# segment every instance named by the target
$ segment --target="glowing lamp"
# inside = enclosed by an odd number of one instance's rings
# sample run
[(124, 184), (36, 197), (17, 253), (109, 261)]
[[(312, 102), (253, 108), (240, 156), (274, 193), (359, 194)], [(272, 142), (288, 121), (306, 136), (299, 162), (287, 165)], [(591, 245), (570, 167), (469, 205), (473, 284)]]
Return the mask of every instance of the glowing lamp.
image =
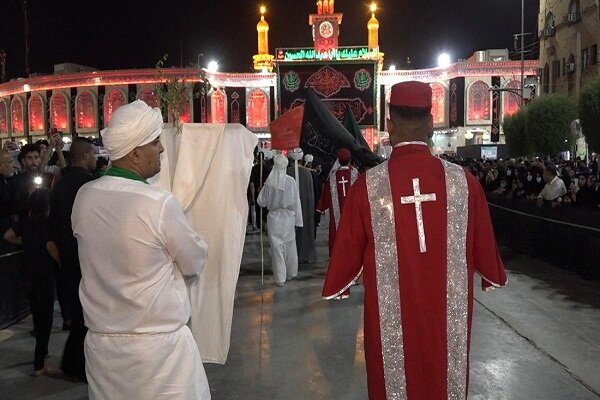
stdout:
[(396, 71), (396, 66), (393, 64), (389, 66), (389, 71)]
[(260, 7), (260, 11), (261, 15), (264, 15), (266, 12), (266, 8), (264, 5)]
[(372, 3), (370, 6), (370, 11), (373, 13), (375, 13), (377, 9), (377, 7), (376, 3)]
[(63, 123), (60, 125), (61, 129), (66, 129), (66, 123)]
[(439, 55), (437, 61), (438, 67), (442, 68), (446, 68), (450, 66), (451, 62), (451, 58), (449, 54), (445, 53), (443, 53)]
[(219, 67), (218, 62), (213, 60), (209, 62), (207, 69), (209, 72), (213, 73), (217, 72)]
[(34, 178), (33, 181), (36, 186), (40, 186), (42, 183), (43, 182), (41, 177), (38, 176)]

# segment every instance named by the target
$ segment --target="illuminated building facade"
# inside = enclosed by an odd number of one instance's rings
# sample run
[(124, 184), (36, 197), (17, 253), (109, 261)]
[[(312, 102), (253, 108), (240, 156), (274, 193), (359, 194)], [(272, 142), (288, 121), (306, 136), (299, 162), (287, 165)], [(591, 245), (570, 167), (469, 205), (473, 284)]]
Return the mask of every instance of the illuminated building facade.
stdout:
[[(268, 143), (270, 121), (304, 101), (303, 92), (313, 89), (336, 116), (341, 119), (347, 106), (351, 109), (368, 143), (373, 147), (386, 140), (386, 115), (391, 86), (399, 82), (411, 80), (426, 82), (432, 85), (436, 152), (454, 152), (457, 146), (495, 141), (503, 142), (501, 127), (503, 118), (516, 112), (519, 108), (520, 62), (507, 60), (509, 56), (488, 58), (477, 54), (469, 60), (451, 64), (447, 67), (415, 70), (384, 70), (378, 39), (379, 23), (376, 18), (374, 5), (366, 25), (366, 46), (339, 46), (338, 41), (343, 14), (334, 12), (334, 1), (317, 2), (317, 12), (308, 18), (314, 34), (313, 48), (276, 48), (274, 55), (270, 54), (268, 44), (268, 24), (265, 20), (265, 8), (261, 8), (261, 18), (257, 26), (258, 54), (254, 56), (255, 73), (205, 72), (213, 88), (206, 96), (193, 97), (182, 106), (181, 121), (186, 122), (227, 123), (241, 123)], [(97, 136), (109, 121), (113, 112), (124, 104), (140, 98), (155, 107), (158, 103), (153, 91), (158, 80), (156, 69), (132, 69), (109, 71), (90, 71), (33, 77), (0, 84), (0, 140), (35, 140), (54, 128), (66, 136)], [(191, 92), (198, 92), (201, 81), (195, 69), (163, 69), (164, 77), (185, 79)], [(537, 83), (538, 61), (525, 61), (526, 84)], [(507, 91), (495, 91), (491, 88), (511, 89)]]

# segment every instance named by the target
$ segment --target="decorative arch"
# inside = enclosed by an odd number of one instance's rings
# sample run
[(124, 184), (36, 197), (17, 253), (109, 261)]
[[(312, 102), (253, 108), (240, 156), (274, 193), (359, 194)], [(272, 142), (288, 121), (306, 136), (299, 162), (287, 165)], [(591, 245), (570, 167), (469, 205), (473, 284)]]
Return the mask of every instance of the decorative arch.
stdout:
[(211, 119), (212, 123), (227, 123), (227, 97), (225, 93), (220, 89), (215, 89), (211, 95)]
[(91, 92), (86, 90), (79, 93), (76, 97), (75, 103), (76, 121), (76, 129), (79, 131), (93, 131), (97, 129), (97, 97)]
[(520, 81), (516, 80), (513, 80), (506, 84), (504, 88), (510, 90), (503, 92), (503, 100), (502, 104), (504, 117), (510, 116), (517, 112), (520, 108), (521, 104), (521, 100), (519, 95), (520, 89)]
[(240, 107), (239, 100), (240, 96), (237, 91), (231, 95), (232, 101), (230, 105), (230, 109), (231, 123), (241, 123)]
[(478, 80), (471, 85), (468, 92), (468, 119), (471, 121), (488, 121), (491, 117), (490, 96), (489, 85), (481, 80)]
[(153, 90), (148, 88), (145, 88), (138, 92), (137, 98), (145, 102), (151, 107), (155, 108), (159, 107), (159, 103), (157, 98), (155, 95)]
[(446, 88), (442, 84), (435, 82), (437, 83), (431, 83), (430, 85), (432, 89), (432, 106), (431, 113), (433, 117), (433, 123), (435, 128), (445, 127), (447, 125), (446, 116)]
[(123, 105), (127, 104), (127, 100), (124, 92), (118, 89), (112, 89), (104, 98), (104, 105), (103, 109), (104, 119), (104, 127), (107, 127), (113, 112)]
[(62, 92), (57, 92), (52, 95), (50, 102), (50, 124), (52, 128), (60, 132), (69, 132), (69, 113), (70, 109), (69, 104), (69, 100), (66, 94)]
[(259, 88), (255, 88), (248, 93), (247, 98), (247, 128), (252, 129), (256, 129), (267, 128), (269, 123), (269, 97), (266, 92)]
[(22, 100), (19, 96), (15, 96), (12, 100), (11, 105), (11, 122), (12, 130), (13, 134), (22, 135), (25, 133), (24, 118), (24, 105)]
[(29, 100), (28, 105), (28, 111), (29, 131), (33, 133), (43, 133), (46, 131), (45, 110), (45, 102), (43, 98), (38, 94), (32, 94)]
[(7, 99), (0, 99), (0, 135), (4, 135), (2, 136), (8, 135), (9, 131), (9, 108), (7, 104)]

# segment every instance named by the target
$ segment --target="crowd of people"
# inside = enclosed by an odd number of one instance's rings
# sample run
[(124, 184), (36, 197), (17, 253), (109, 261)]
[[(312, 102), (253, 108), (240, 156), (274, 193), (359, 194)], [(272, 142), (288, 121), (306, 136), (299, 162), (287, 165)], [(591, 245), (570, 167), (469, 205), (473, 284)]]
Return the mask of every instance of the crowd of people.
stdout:
[(34, 375), (39, 376), (48, 372), (45, 362), (52, 325), (55, 299), (58, 298), (63, 321), (63, 330), (71, 331), (62, 359), (61, 368), (69, 376), (75, 379), (85, 381), (85, 363), (83, 353), (83, 341), (86, 333), (78, 293), (80, 274), (77, 250), (77, 244), (72, 234), (70, 218), (72, 205), (78, 189), (85, 183), (93, 179), (93, 174), (99, 171), (95, 146), (90, 140), (81, 138), (74, 141), (67, 152), (60, 134), (52, 133), (49, 138), (25, 145), (16, 150), (8, 144), (0, 152), (0, 221), (4, 250), (13, 245), (21, 245), (23, 250), (23, 274), (27, 297), (33, 317), (33, 330), (31, 334), (37, 339), (34, 354)]
[(598, 168), (598, 155), (588, 164), (581, 160), (569, 161), (555, 158), (544, 160), (539, 158), (498, 160), (482, 160), (464, 159), (456, 157), (446, 157), (451, 161), (468, 168), (473, 175), (477, 177), (486, 192), (517, 201), (535, 201), (539, 206), (560, 207), (573, 207), (592, 210), (600, 210), (600, 178)]

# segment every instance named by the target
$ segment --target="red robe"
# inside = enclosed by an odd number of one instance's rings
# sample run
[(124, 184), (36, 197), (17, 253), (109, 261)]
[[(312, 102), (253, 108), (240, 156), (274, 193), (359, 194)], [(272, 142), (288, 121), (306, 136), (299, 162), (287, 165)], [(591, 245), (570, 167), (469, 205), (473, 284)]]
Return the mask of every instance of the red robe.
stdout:
[[(463, 381), (457, 398), (466, 398), (468, 371), (468, 354), (473, 304), (473, 275), (476, 270), (484, 279), (484, 288), (504, 285), (507, 278), (498, 252), (485, 196), (478, 180), (455, 165), (453, 171), (464, 175), (464, 192), (447, 192), (445, 170), (449, 167), (431, 154), (426, 145), (411, 144), (394, 148), (390, 160), (382, 166), (389, 172), (389, 183), (395, 227), (395, 246), (399, 295), (401, 332), (403, 357), (402, 368), (394, 364), (393, 374), (400, 369), (405, 380), (405, 394), (395, 397), (416, 400), (430, 400), (447, 399), (450, 383), (448, 363), (451, 347), (447, 341), (453, 341), (452, 324), (446, 321), (452, 310), (447, 308), (451, 291), (447, 277), (455, 252), (449, 232), (454, 228), (447, 223), (454, 201), (447, 205), (447, 196), (462, 196), (466, 212), (462, 213), (467, 233), (463, 229), (464, 290), (460, 292), (464, 306), (464, 343), (462, 351), (466, 358), (462, 364)], [(383, 349), (389, 354), (390, 340), (381, 340), (382, 320), (378, 303), (387, 301), (380, 294), (389, 293), (389, 287), (382, 289), (377, 283), (381, 268), (375, 269), (386, 251), (375, 253), (375, 237), (385, 238), (391, 231), (375, 235), (372, 226), (372, 218), (382, 219), (372, 212), (369, 192), (366, 173), (359, 178), (346, 200), (323, 291), (323, 297), (331, 298), (345, 290), (363, 272), (364, 289), (365, 356), (366, 360), (369, 396), (371, 400), (386, 399), (386, 386), (385, 371)], [(401, 198), (415, 195), (414, 178), (418, 178), (420, 194), (435, 194), (435, 200), (421, 202), (425, 252), (421, 252), (415, 203), (402, 204)]]
[(317, 212), (323, 213), (327, 210), (330, 210), (329, 237), (329, 254), (331, 255), (336, 235), (337, 225), (339, 225), (339, 219), (336, 224), (336, 216), (334, 210), (335, 207), (332, 194), (337, 197), (340, 217), (351, 186), (355, 183), (358, 173), (355, 168), (341, 166), (335, 173), (335, 178), (336, 186), (332, 191), (331, 179), (333, 174), (332, 173), (325, 183), (323, 192), (319, 200), (316, 208)]

